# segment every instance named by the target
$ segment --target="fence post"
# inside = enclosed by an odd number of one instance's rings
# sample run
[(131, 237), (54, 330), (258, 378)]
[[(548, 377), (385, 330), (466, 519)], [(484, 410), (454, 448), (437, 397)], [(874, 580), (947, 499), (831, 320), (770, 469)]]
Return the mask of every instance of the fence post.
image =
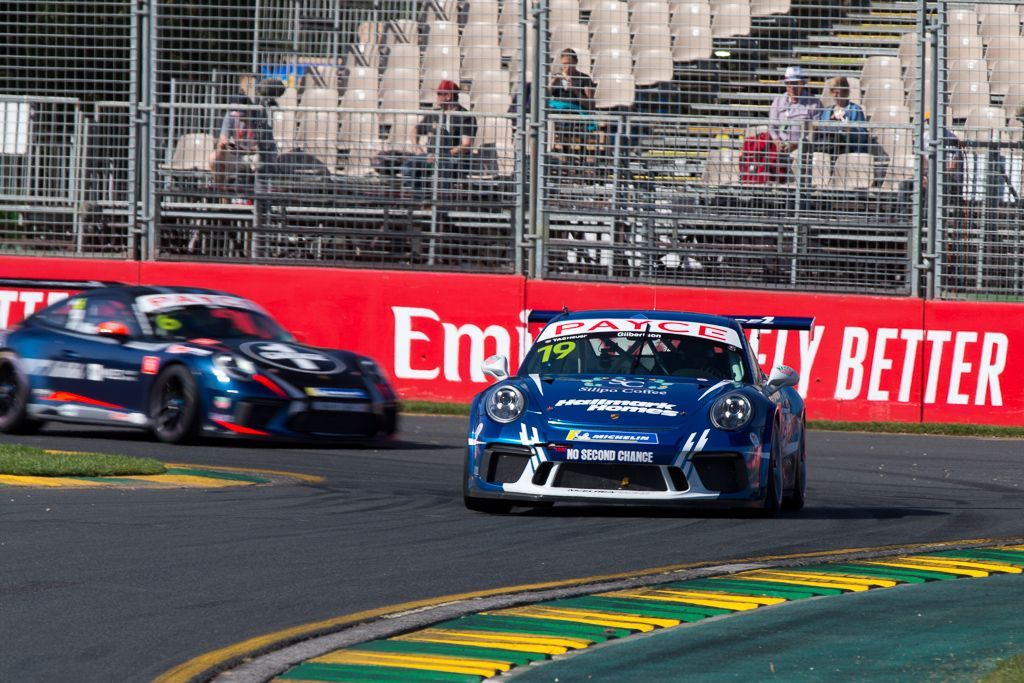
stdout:
[(155, 70), (156, 0), (136, 0), (131, 19), (131, 36), (138, 49), (133, 50), (129, 110), (131, 119), (128, 176), (128, 247), (131, 257), (141, 260), (153, 260), (155, 253), (154, 214), (155, 208), (154, 196), (155, 132), (153, 121), (155, 110)]

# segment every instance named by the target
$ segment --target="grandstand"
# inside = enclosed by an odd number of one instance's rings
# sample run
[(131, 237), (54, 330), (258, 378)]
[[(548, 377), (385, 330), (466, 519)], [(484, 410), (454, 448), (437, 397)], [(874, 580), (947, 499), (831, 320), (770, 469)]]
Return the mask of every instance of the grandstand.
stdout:
[[(161, 1), (136, 23), (113, 22), (132, 3), (104, 2), (106, 33), (138, 47), (139, 70), (126, 61), (115, 86), (82, 82), (64, 88), (50, 75), (65, 66), (26, 46), (18, 30), (0, 39), (19, 49), (0, 88), (0, 204), (5, 251), (178, 259), (523, 273), (538, 277), (964, 297), (1024, 297), (1020, 194), (1024, 180), (1024, 41), (1018, 4), (823, 0), (444, 0), (361, 3), (332, 0), (263, 0), (188, 11)], [(821, 88), (827, 78), (844, 75), (867, 115), (868, 147), (833, 155), (822, 145), (830, 126), (809, 127), (789, 173), (770, 183), (745, 183), (740, 168), (745, 141), (763, 131), (785, 67), (799, 64), (826, 108), (833, 103)], [(472, 165), (452, 186), (436, 181), (426, 199), (404, 195), (396, 170), (440, 80), (459, 82), (461, 103), (478, 121)], [(272, 164), (251, 158), (252, 170), (226, 186), (213, 183), (207, 164), (240, 73), (282, 80), (284, 93), (241, 108), (266, 111), (280, 157)], [(552, 107), (542, 89), (564, 48), (572, 48), (595, 83), (594, 108), (582, 114)], [(570, 141), (559, 139), (560, 124), (584, 122), (588, 133)], [(12, 18), (26, 36), (38, 30), (27, 11)], [(67, 30), (82, 30), (71, 2), (56, 2), (75, 18)]]

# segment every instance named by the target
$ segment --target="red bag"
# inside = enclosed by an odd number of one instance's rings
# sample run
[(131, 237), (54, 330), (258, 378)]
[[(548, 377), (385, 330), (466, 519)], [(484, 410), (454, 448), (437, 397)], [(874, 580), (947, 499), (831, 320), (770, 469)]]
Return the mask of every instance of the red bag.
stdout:
[(741, 183), (750, 184), (760, 184), (772, 182), (780, 182), (784, 180), (784, 168), (780, 161), (776, 145), (768, 133), (764, 132), (744, 140), (739, 163), (740, 179)]

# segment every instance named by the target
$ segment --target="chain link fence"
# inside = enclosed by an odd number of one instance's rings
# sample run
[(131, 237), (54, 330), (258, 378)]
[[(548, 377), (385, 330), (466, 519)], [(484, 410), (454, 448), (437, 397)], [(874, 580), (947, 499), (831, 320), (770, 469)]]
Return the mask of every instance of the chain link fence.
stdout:
[(1019, 5), (867, 0), (264, 0), (200, 3), (135, 2), (8, 2), (0, 10), (6, 69), (0, 75), (0, 252), (516, 273), (545, 278), (877, 293), (951, 298), (1018, 299), (1024, 297), (1020, 203), (1024, 170), (1024, 42)]

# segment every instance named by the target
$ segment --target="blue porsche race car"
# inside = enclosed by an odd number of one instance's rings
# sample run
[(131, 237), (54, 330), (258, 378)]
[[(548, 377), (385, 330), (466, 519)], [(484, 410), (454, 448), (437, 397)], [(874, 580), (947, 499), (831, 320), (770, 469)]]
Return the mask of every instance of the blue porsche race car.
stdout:
[(509, 376), (507, 358), (493, 355), (484, 362), (484, 371), (499, 380), (474, 398), (471, 409), (463, 484), (465, 507), (475, 511), (505, 513), (514, 505), (534, 505), (562, 501), (616, 504), (754, 507), (771, 517), (781, 509), (798, 510), (804, 506), (806, 480), (805, 405), (796, 388), (798, 373), (784, 365), (764, 376), (743, 328), (811, 330), (813, 318), (732, 317), (660, 311), (598, 310), (556, 314), (533, 314), (532, 320), (547, 322), (515, 375)]
[(160, 441), (179, 444), (199, 435), (262, 437), (311, 440), (371, 439), (393, 435), (397, 426), (397, 398), (387, 378), (373, 359), (347, 351), (301, 345), (256, 303), (227, 293), (194, 288), (127, 286), (91, 289), (69, 297), (38, 311), (13, 329), (0, 332), (0, 432), (30, 432), (48, 421), (105, 424), (150, 429)]

